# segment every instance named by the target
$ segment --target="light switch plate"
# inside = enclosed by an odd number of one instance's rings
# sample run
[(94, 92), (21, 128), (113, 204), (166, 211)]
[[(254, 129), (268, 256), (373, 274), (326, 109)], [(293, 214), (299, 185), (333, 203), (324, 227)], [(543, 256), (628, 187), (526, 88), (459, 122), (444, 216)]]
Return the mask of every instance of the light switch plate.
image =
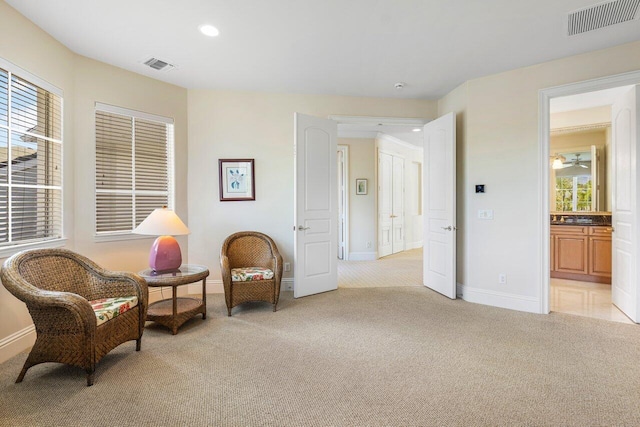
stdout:
[(493, 215), (493, 210), (478, 210), (478, 217), (479, 219), (488, 220), (493, 220), (494, 214)]

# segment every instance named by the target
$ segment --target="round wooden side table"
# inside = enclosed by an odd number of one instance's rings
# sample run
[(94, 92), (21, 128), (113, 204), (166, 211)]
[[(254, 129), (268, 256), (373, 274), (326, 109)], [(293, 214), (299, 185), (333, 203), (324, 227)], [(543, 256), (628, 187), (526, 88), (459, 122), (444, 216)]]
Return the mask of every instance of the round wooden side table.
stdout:
[[(160, 273), (156, 272), (151, 269), (146, 269), (138, 273), (147, 283), (151, 287), (172, 287), (172, 298), (157, 301), (149, 305), (146, 320), (150, 321), (154, 321), (170, 328), (173, 335), (177, 334), (178, 328), (188, 320), (197, 314), (202, 313), (202, 318), (206, 319), (206, 278), (209, 274), (209, 270), (203, 266), (198, 265), (182, 264), (178, 270), (169, 272)], [(178, 286), (196, 282), (202, 280), (202, 298), (184, 297), (177, 298), (177, 290)]]

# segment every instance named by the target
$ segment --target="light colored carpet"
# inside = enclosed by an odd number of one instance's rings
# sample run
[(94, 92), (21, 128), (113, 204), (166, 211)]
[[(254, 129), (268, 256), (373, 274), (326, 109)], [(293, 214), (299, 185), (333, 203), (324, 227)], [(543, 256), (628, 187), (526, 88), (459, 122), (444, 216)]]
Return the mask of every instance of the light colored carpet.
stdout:
[(402, 252), (384, 257), (374, 261), (338, 261), (338, 286), (342, 288), (360, 288), (383, 287), (414, 286), (422, 286), (423, 279), (422, 274), (422, 248)]
[(98, 367), (94, 386), (86, 387), (83, 371), (51, 363), (31, 368), (22, 384), (13, 384), (26, 355), (19, 355), (0, 366), (0, 425), (9, 426), (485, 426), (640, 426), (640, 327), (558, 314), (534, 315), (450, 300), (422, 287), (395, 288), (345, 289), (295, 300), (289, 292), (283, 293), (278, 312), (272, 313), (270, 305), (254, 303), (235, 309), (233, 318), (226, 317), (222, 295), (210, 295), (208, 319), (193, 318), (174, 337), (164, 328), (152, 325), (144, 333), (142, 351), (135, 353), (133, 342), (121, 346), (104, 358)]

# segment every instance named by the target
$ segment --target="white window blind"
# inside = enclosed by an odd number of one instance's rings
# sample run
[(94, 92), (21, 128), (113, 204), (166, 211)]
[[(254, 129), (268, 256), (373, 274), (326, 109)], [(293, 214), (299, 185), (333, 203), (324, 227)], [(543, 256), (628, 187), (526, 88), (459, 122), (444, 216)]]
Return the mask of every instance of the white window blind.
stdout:
[(171, 119), (102, 104), (96, 104), (96, 233), (100, 235), (129, 233), (155, 209), (164, 206), (173, 209), (173, 123)]
[(43, 88), (31, 81), (41, 81), (21, 70), (17, 74), (9, 70), (0, 68), (0, 247), (30, 243), (62, 237), (62, 98), (59, 94)]

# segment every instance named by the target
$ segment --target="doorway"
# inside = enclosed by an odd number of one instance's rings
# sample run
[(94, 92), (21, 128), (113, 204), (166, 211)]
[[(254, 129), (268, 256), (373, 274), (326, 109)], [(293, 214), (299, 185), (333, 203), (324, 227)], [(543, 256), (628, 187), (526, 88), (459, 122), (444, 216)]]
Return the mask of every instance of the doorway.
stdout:
[[(421, 286), (422, 268), (422, 219), (421, 215), (422, 185), (422, 133), (413, 130), (422, 130), (424, 119), (370, 118), (369, 123), (362, 123), (366, 118), (333, 117), (338, 121), (338, 192), (347, 197), (338, 197), (338, 206), (345, 206), (345, 214), (338, 216), (338, 235), (343, 234), (346, 243), (338, 246), (338, 279), (340, 287), (378, 287), (386, 283), (391, 286), (401, 283)], [(390, 181), (395, 177), (396, 186), (395, 197), (388, 202), (396, 204), (395, 213), (389, 212), (388, 216), (395, 214), (409, 224), (396, 227), (395, 252), (399, 253), (383, 263), (378, 247), (380, 241), (378, 232), (380, 191), (380, 155), (381, 151), (391, 158)], [(395, 174), (393, 174), (393, 158), (396, 158)], [(400, 250), (408, 252), (401, 256)], [(392, 275), (394, 271), (401, 275)]]
[[(550, 159), (557, 157), (551, 148), (552, 102), (572, 102), (579, 99), (584, 102), (573, 110), (578, 110), (596, 106), (593, 99), (608, 90), (616, 100), (619, 93), (627, 91), (640, 82), (640, 72), (593, 80), (541, 91), (540, 96), (541, 117), (540, 136), (543, 169), (542, 173), (543, 206), (543, 234), (542, 238), (543, 260), (541, 312), (546, 314), (551, 310), (569, 312), (620, 321), (625, 321), (611, 303), (612, 292), (607, 290), (606, 285), (595, 284), (589, 281), (550, 278), (549, 271), (554, 270), (554, 250), (554, 241), (550, 233), (552, 217), (550, 214), (554, 209), (552, 169)], [(624, 310), (632, 321), (637, 321), (636, 313), (638, 290), (636, 281), (625, 280), (625, 278), (635, 278), (636, 270), (636, 261), (634, 257), (629, 257), (626, 263), (616, 263), (614, 258), (612, 273), (613, 300), (618, 306), (628, 304), (634, 308)], [(624, 190), (619, 184), (619, 161), (621, 154), (615, 150), (616, 143), (612, 142), (604, 151), (608, 171), (606, 175), (609, 180), (600, 188), (605, 194), (617, 191)], [(616, 298), (615, 290), (624, 284), (631, 294), (622, 305), (620, 302), (620, 293)], [(628, 138), (626, 157), (635, 156), (637, 137)], [(614, 231), (616, 222), (616, 201), (603, 203), (605, 213), (612, 204)], [(577, 246), (583, 238), (585, 247), (591, 244), (587, 237), (575, 237), (572, 242)], [(635, 205), (628, 210), (633, 218), (637, 215)], [(630, 197), (635, 198), (635, 186), (629, 191)], [(619, 126), (616, 117), (620, 116), (614, 112), (614, 127)], [(592, 262), (585, 254), (584, 261), (585, 265)], [(597, 197), (598, 186), (593, 188), (593, 196)], [(634, 241), (631, 246), (633, 252), (638, 243)], [(612, 101), (598, 106), (609, 105), (618, 101)], [(580, 166), (580, 158), (573, 163)], [(612, 247), (616, 248), (615, 235)], [(583, 303), (581, 307), (576, 306), (576, 302)], [(635, 179), (635, 169), (631, 172)], [(623, 143), (618, 144), (624, 148)]]

